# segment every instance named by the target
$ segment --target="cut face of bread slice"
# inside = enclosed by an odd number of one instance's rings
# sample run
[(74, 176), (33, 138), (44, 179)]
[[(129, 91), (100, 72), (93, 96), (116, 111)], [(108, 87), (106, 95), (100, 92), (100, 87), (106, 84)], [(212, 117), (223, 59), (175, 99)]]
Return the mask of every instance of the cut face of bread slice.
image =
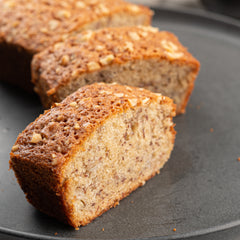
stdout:
[(12, 149), (10, 165), (14, 171), (19, 183), (26, 195), (28, 201), (41, 211), (75, 227), (88, 224), (95, 218), (112, 207), (138, 187), (143, 185), (146, 181), (158, 173), (168, 159), (173, 148), (175, 136), (172, 119), (175, 114), (175, 106), (169, 98), (154, 94), (146, 90), (120, 85), (94, 84), (83, 87), (63, 101), (47, 111), (32, 123), (21, 133)]
[(166, 32), (160, 32), (154, 27), (138, 27), (108, 28), (94, 32), (88, 31), (81, 34), (70, 39), (64, 43), (58, 44), (35, 56), (32, 63), (32, 80), (35, 85), (35, 90), (40, 96), (43, 104), (46, 108), (51, 106), (52, 102), (59, 102), (78, 88), (96, 82), (104, 82), (109, 83), (115, 81), (122, 84), (145, 88), (151, 91), (161, 93), (172, 98), (177, 105), (177, 113), (184, 113), (188, 100), (193, 88), (195, 79), (199, 70), (199, 63), (179, 42), (173, 34)]
[(128, 26), (141, 24), (148, 25), (151, 23), (152, 11), (146, 7), (140, 6), (126, 2), (122, 0), (85, 0), (79, 1), (67, 0), (63, 1), (49, 0), (48, 1), (42, 0), (35, 1), (31, 0), (2, 0), (0, 3), (0, 13), (1, 11), (0, 26), (0, 81), (4, 81), (16, 84), (25, 88), (31, 88), (30, 83), (31, 76), (30, 71), (30, 65), (33, 54), (39, 52), (55, 43), (65, 40), (70, 36), (87, 29), (98, 29), (108, 27)]

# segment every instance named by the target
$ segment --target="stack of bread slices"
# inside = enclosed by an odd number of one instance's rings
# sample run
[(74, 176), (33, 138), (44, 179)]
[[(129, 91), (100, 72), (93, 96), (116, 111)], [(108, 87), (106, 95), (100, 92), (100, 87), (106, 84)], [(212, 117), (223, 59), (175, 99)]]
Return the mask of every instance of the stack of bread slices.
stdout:
[(29, 124), (23, 132), (19, 134), (10, 154), (10, 164), (28, 201), (41, 211), (75, 227), (87, 224), (113, 206), (156, 174), (163, 166), (169, 158), (174, 145), (175, 133), (172, 119), (174, 115), (184, 113), (199, 70), (199, 63), (178, 40), (173, 34), (150, 26), (153, 12), (146, 7), (133, 4), (120, 0), (37, 0), (1, 0), (0, 5), (0, 80), (22, 87), (29, 91), (33, 90), (39, 95), (44, 108), (49, 108), (33, 122)]

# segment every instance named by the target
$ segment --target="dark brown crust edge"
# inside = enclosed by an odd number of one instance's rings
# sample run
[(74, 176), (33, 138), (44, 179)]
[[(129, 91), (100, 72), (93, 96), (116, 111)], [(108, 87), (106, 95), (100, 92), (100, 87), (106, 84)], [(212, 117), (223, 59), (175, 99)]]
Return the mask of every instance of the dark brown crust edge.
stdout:
[[(68, 221), (65, 213), (66, 211), (62, 195), (57, 193), (61, 190), (54, 186), (60, 186), (57, 184), (58, 178), (57, 173), (53, 174), (54, 170), (47, 167), (35, 165), (31, 162), (26, 161), (22, 161), (22, 159), (15, 156), (11, 153), (10, 168), (14, 170), (14, 173), (21, 188), (25, 194), (27, 201), (39, 210), (44, 213), (68, 224)], [(52, 185), (53, 189), (49, 188), (49, 185)]]
[(31, 62), (34, 54), (21, 47), (14, 44), (10, 44), (0, 40), (0, 81), (15, 86), (19, 87), (30, 93), (34, 94), (33, 87), (34, 86), (31, 82), (31, 68), (30, 70)]

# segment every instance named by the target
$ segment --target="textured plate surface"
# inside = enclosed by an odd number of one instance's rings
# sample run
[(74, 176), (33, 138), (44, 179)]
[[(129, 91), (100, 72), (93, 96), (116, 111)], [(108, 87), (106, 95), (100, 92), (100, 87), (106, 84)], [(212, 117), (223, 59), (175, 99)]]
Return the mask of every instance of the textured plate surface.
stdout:
[[(174, 32), (180, 40), (201, 62), (201, 70), (186, 114), (175, 118), (177, 132), (178, 131), (175, 148), (169, 161), (162, 170), (161, 174), (148, 181), (145, 186), (140, 188), (125, 199), (121, 201), (119, 206), (107, 212), (90, 224), (77, 231), (63, 224), (36, 211), (25, 199), (24, 195), (17, 184), (12, 171), (8, 171), (9, 152), (19, 132), (23, 130), (27, 124), (42, 112), (41, 106), (36, 97), (30, 96), (6, 85), (0, 84), (0, 237), (4, 235), (22, 237), (52, 239), (58, 238), (105, 239), (139, 239), (157, 237), (153, 239), (181, 239), (188, 236), (195, 236), (211, 232), (239, 225), (240, 221), (240, 210), (239, 206), (240, 198), (240, 164), (237, 160), (240, 155), (240, 82), (239, 76), (240, 62), (240, 27), (217, 17), (210, 18), (202, 14), (197, 14), (163, 9), (156, 12), (153, 24), (163, 30), (168, 30)], [(177, 232), (172, 232), (175, 227)], [(213, 132), (209, 131), (213, 127)]]

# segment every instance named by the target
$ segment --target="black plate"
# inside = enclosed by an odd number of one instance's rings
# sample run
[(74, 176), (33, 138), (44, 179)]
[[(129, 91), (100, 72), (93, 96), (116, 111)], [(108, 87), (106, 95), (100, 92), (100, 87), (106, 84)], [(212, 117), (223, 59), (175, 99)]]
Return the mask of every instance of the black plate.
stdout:
[[(120, 202), (120, 206), (107, 212), (87, 226), (82, 228), (78, 231), (38, 212), (26, 201), (24, 195), (17, 184), (12, 171), (8, 171), (9, 152), (19, 132), (43, 110), (36, 97), (26, 95), (6, 85), (0, 84), (0, 165), (0, 230), (1, 234), (39, 239), (71, 238), (92, 239), (141, 239), (145, 238), (170, 239), (180, 239), (191, 236), (196, 236), (240, 225), (240, 210), (239, 206), (240, 198), (240, 164), (237, 160), (240, 155), (240, 81), (239, 77), (240, 63), (240, 26), (228, 20), (215, 16), (209, 17), (205, 14), (199, 14), (172, 10), (162, 9), (157, 11), (153, 23), (162, 30), (168, 30), (174, 32), (179, 38), (200, 61), (202, 65), (200, 74), (197, 80), (195, 89), (185, 115), (179, 116), (175, 120), (178, 133), (175, 148), (169, 161), (162, 170), (160, 175), (155, 177), (128, 197)], [(213, 132), (209, 131), (213, 127)], [(175, 233), (172, 228), (176, 228)]]

